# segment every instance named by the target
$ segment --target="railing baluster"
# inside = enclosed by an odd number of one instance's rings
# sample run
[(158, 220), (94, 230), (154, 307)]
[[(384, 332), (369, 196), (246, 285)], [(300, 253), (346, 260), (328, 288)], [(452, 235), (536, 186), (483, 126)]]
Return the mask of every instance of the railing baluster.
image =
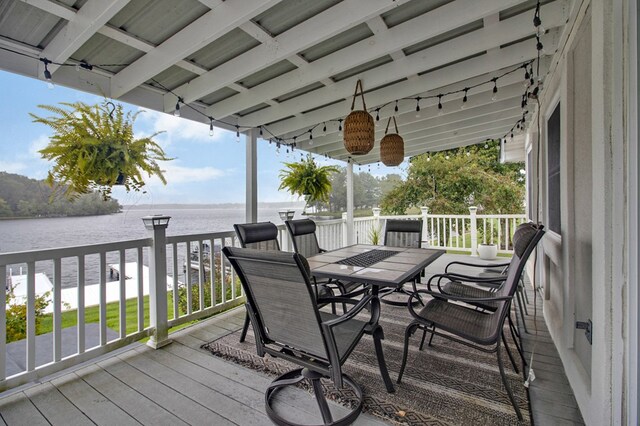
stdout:
[[(126, 329), (127, 324), (126, 313), (126, 256), (125, 250), (121, 249), (119, 252), (119, 268), (120, 272), (119, 279), (119, 332), (120, 338), (126, 337), (127, 333)], [(138, 276), (138, 286), (142, 282), (143, 278), (140, 276)]]
[(26, 344), (27, 348), (26, 355), (26, 370), (31, 371), (35, 369), (35, 355), (36, 351), (35, 344), (35, 340), (36, 332), (35, 327), (36, 323), (35, 318), (35, 262), (27, 262), (27, 319), (26, 330), (27, 340)]
[(55, 258), (53, 262), (53, 341), (53, 361), (56, 362), (60, 361), (61, 357), (61, 332), (61, 285), (61, 258)]
[(103, 346), (107, 343), (106, 304), (107, 304), (106, 297), (106, 252), (103, 251), (99, 253), (99, 265), (100, 269), (99, 274), (99, 317), (100, 339), (100, 345)]
[(200, 311), (204, 310), (204, 286), (205, 266), (204, 259), (205, 259), (203, 247), (203, 241), (199, 239), (197, 243), (198, 245), (198, 279), (199, 309)]
[[(224, 257), (224, 253), (223, 255), (222, 250), (226, 245), (227, 238), (221, 238), (221, 249), (218, 262), (220, 267), (219, 278), (218, 282), (222, 283), (226, 279), (226, 275)], [(211, 294), (212, 300), (212, 306), (216, 306), (216, 287), (215, 282), (212, 282), (212, 290)], [(234, 237), (231, 238), (231, 246), (235, 245), (234, 244)]]
[[(215, 251), (215, 239), (211, 238), (209, 241), (211, 249), (209, 252), (209, 270), (210, 268), (209, 277), (210, 298), (209, 302), (211, 307), (215, 306), (214, 291), (216, 279), (216, 274)], [(224, 245), (224, 242), (221, 242), (221, 250)], [(223, 256), (222, 251), (220, 251), (220, 256)]]
[(77, 348), (79, 355), (85, 352), (86, 345), (85, 334), (85, 255), (81, 255), (77, 257), (77, 323)]
[[(140, 332), (145, 329), (144, 324), (145, 315), (144, 306), (144, 296), (143, 281), (139, 279), (138, 281), (137, 296), (137, 315), (138, 331)], [(138, 277), (143, 277), (143, 251), (142, 247), (138, 247), (136, 253), (137, 271)]]
[(191, 244), (188, 240), (186, 243), (185, 271), (186, 291), (187, 310), (186, 314), (191, 316), (192, 312), (192, 300), (191, 265)]
[(173, 270), (172, 291), (173, 315), (173, 319), (177, 319), (179, 316), (179, 281), (178, 279), (179, 275), (177, 249), (177, 243), (171, 243), (172, 251), (172, 266)]

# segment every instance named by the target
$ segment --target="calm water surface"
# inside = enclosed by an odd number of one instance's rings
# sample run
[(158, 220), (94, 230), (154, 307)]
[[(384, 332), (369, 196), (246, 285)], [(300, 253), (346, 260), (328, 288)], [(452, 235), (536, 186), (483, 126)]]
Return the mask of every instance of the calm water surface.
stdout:
[[(144, 215), (163, 214), (172, 216), (167, 231), (167, 235), (181, 235), (211, 232), (232, 231), (234, 223), (244, 223), (245, 208), (166, 208), (146, 209), (125, 207), (122, 213), (107, 215), (82, 217), (8, 220), (0, 220), (0, 252), (4, 253), (40, 249), (84, 245), (144, 238), (150, 236), (141, 219)], [(71, 259), (64, 259), (63, 264), (63, 287), (75, 285), (76, 270)], [(260, 208), (258, 212), (259, 221), (270, 221), (276, 224), (282, 223), (277, 212), (283, 208)], [(98, 281), (97, 260), (87, 256), (87, 284)], [(51, 278), (51, 265), (38, 263), (37, 272), (45, 272)], [(109, 254), (107, 261), (111, 263), (117, 263), (117, 253)], [(135, 260), (135, 253), (127, 253), (127, 261)], [(300, 218), (302, 208), (293, 208), (296, 212), (295, 218)], [(25, 265), (16, 265), (13, 274), (17, 273), (18, 268)]]

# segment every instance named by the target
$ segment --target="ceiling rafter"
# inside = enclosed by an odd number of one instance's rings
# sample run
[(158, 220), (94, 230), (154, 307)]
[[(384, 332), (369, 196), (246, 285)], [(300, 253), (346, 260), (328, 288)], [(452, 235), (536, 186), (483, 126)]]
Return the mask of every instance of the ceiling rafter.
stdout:
[[(535, 49), (531, 50), (531, 41), (527, 40), (502, 49), (498, 57), (489, 57), (485, 55), (460, 62), (421, 76), (414, 82), (404, 82), (391, 85), (367, 94), (367, 100), (370, 106), (381, 105), (399, 98), (413, 96), (417, 93), (428, 92), (461, 81), (492, 72), (496, 70), (520, 64), (536, 57)], [(277, 136), (285, 134), (298, 132), (302, 133), (315, 124), (336, 118), (336, 111), (349, 112), (350, 102), (344, 101), (329, 107), (319, 109), (300, 117), (284, 120), (269, 126), (270, 131)], [(550, 50), (554, 49), (553, 43), (548, 42), (548, 46)]]
[(478, 19), (472, 12), (477, 8), (486, 13), (512, 5), (522, 0), (491, 0), (481, 3), (475, 2), (469, 7), (461, 2), (453, 2), (403, 23), (317, 60), (306, 67), (291, 71), (255, 87), (245, 94), (235, 95), (208, 108), (207, 113), (215, 117), (223, 117), (249, 107), (257, 102), (275, 98), (280, 95), (301, 88), (318, 80), (325, 79), (337, 73), (351, 69), (368, 61), (373, 57), (381, 57), (426, 39), (431, 38)]
[(223, 2), (159, 45), (154, 49), (112, 77), (111, 82), (111, 97), (117, 98), (195, 52), (257, 15), (279, 2), (281, 0), (244, 0)]
[(107, 2), (100, 0), (90, 0), (84, 4), (66, 24), (58, 34), (50, 41), (42, 52), (42, 56), (53, 62), (47, 66), (52, 75), (60, 67), (55, 63), (63, 63), (117, 13), (128, 4), (130, 0), (118, 0)]
[[(394, 7), (399, 4), (405, 3), (409, 0), (399, 0), (392, 2), (385, 0), (346, 0), (320, 13), (278, 36), (273, 43), (262, 44), (213, 69), (208, 73), (196, 78), (176, 89), (175, 93), (188, 103), (201, 98), (268, 66), (287, 58), (306, 48), (331, 37), (353, 26)], [(165, 100), (165, 112), (173, 111), (176, 102), (175, 96), (168, 94)]]

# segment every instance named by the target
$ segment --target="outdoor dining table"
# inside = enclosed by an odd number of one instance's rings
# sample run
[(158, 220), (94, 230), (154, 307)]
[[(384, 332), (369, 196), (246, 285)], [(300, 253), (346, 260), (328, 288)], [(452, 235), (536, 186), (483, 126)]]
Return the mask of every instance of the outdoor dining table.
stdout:
[[(393, 247), (358, 244), (322, 253), (307, 258), (312, 276), (319, 278), (328, 278), (345, 282), (355, 282), (370, 286), (372, 298), (371, 302), (372, 324), (378, 325), (380, 313), (380, 305), (379, 292), (381, 288), (399, 288), (406, 282), (411, 280), (430, 264), (444, 254), (443, 250), (416, 248)], [(394, 392), (393, 386), (387, 374), (383, 374), (383, 379), (389, 392)], [(382, 348), (376, 348), (378, 352)]]

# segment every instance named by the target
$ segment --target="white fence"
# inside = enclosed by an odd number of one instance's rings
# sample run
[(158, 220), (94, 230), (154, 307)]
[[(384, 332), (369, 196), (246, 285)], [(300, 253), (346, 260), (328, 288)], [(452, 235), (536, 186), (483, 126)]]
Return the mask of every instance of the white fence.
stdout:
[[(219, 312), (244, 302), (244, 295), (232, 269), (220, 253), (223, 247), (238, 244), (233, 231), (166, 237), (166, 227), (158, 226), (150, 231), (150, 238), (103, 244), (0, 254), (0, 295), (4, 298), (15, 282), (22, 286), (26, 309), (26, 319), (7, 325), (7, 311), (12, 305), (0, 304), (0, 390), (14, 387), (106, 353), (142, 338), (149, 337), (149, 345), (158, 347), (168, 342), (168, 328)], [(517, 225), (525, 220), (525, 215), (476, 215), (473, 209), (469, 215), (430, 215), (424, 207), (420, 215), (408, 216), (381, 216), (379, 209), (374, 209), (374, 216), (354, 219), (354, 243), (383, 244), (385, 220), (394, 218), (423, 220), (423, 246), (462, 251), (474, 254), (478, 243), (486, 236), (498, 244), (500, 253), (508, 253), (512, 250), (510, 239)], [(317, 234), (320, 246), (328, 250), (343, 247), (348, 239), (346, 217), (334, 220), (318, 221)], [(51, 315), (46, 319), (52, 323), (52, 333), (38, 336), (37, 323), (38, 296), (36, 289), (44, 279), (51, 287)], [(17, 351), (7, 351), (7, 331), (25, 329), (24, 337), (26, 342), (18, 360), (11, 358)], [(282, 250), (292, 250), (292, 245), (284, 226), (279, 225), (279, 237)], [(87, 325), (96, 322), (97, 330), (86, 332)], [(488, 229), (479, 239), (478, 229)], [(74, 325), (63, 328), (63, 320)], [(9, 271), (21, 271), (19, 278)]]

